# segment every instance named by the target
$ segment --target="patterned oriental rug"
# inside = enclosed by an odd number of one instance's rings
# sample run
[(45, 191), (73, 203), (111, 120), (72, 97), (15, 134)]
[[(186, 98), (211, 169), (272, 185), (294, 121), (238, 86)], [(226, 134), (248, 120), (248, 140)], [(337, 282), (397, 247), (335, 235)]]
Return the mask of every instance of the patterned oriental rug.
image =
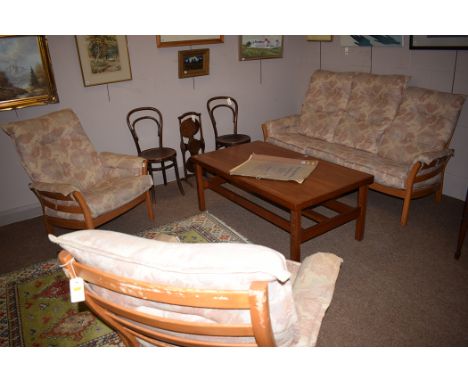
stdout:
[[(70, 303), (68, 280), (59, 267), (56, 258), (18, 271), (0, 275), (0, 346), (123, 346), (119, 336), (90, 312), (85, 303), (74, 304)], [(247, 240), (224, 223), (209, 213), (205, 212), (187, 219), (145, 231), (137, 235), (148, 238), (154, 238), (157, 233), (177, 235), (182, 242), (198, 243), (203, 242), (247, 242)]]

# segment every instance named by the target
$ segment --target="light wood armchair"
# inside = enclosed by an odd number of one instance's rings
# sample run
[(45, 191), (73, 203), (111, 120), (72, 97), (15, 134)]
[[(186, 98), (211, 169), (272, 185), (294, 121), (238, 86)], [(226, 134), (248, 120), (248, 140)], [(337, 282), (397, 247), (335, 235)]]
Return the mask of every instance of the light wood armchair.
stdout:
[(152, 179), (147, 173), (146, 161), (140, 157), (105, 152), (97, 153), (74, 112), (68, 108), (36, 118), (7, 124), (0, 126), (14, 142), (24, 168), (32, 181), (29, 185), (41, 204), (45, 226), (48, 233), (52, 233), (54, 226), (76, 229), (95, 228), (111, 220), (145, 201), (149, 218), (154, 221), (154, 217), (149, 190), (152, 185)]
[(87, 230), (49, 238), (63, 248), (58, 257), (67, 277), (81, 277), (85, 282), (85, 302), (94, 313), (117, 332), (126, 346), (315, 346), (323, 317), (331, 302), (342, 259), (332, 253), (319, 253), (306, 257), (302, 263), (285, 260), (281, 254), (266, 247), (249, 244), (232, 243), (200, 244), (170, 243), (101, 230)]

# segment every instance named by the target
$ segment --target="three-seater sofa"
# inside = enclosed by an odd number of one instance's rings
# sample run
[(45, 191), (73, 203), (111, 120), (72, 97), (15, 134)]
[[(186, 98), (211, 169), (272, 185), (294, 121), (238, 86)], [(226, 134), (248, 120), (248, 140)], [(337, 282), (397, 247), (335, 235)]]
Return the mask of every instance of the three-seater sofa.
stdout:
[(464, 102), (464, 96), (421, 88), (406, 86), (410, 77), (401, 75), (382, 75), (353, 72), (333, 72), (320, 70), (313, 73), (300, 114), (265, 122), (262, 126), (265, 141), (325, 160), (374, 175), (374, 182), (371, 189), (404, 199), (400, 223), (407, 225), (410, 203), (412, 199), (435, 193), (437, 202), (441, 200), (444, 170), (454, 151), (448, 147)]

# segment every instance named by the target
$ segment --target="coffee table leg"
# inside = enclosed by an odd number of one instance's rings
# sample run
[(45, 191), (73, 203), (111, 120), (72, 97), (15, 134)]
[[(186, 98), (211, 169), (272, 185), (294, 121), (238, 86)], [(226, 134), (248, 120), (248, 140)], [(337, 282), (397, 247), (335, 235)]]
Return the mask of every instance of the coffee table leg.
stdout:
[(359, 241), (363, 240), (365, 225), (367, 199), (368, 185), (363, 186), (359, 187), (358, 196), (358, 205), (360, 208), (360, 213), (358, 219), (356, 220), (356, 224), (355, 239)]
[(295, 211), (291, 209), (290, 224), (290, 259), (294, 261), (300, 262), (300, 256), (301, 234), (302, 229), (301, 224), (301, 215), (302, 215), (300, 210)]
[(205, 199), (204, 190), (204, 186), (203, 171), (201, 166), (197, 163), (195, 163), (195, 169), (197, 184), (197, 190), (198, 198), (199, 210), (202, 211), (206, 210)]

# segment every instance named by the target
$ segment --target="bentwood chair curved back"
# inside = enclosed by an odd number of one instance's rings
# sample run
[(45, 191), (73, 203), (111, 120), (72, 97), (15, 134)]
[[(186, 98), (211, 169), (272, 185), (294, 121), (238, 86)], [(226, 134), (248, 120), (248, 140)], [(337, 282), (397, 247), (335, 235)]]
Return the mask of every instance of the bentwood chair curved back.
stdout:
[[(163, 118), (161, 112), (157, 109), (153, 107), (139, 107), (129, 111), (126, 118), (127, 124), (133, 139), (139, 156), (147, 160), (149, 173), (153, 178), (153, 171), (161, 171), (163, 176), (164, 185), (167, 185), (166, 169), (174, 168), (177, 184), (182, 195), (184, 195), (184, 191), (179, 176), (177, 160), (177, 153), (174, 149), (163, 145)], [(147, 124), (156, 129), (154, 145), (149, 145), (149, 148), (143, 149), (140, 143), (140, 137), (137, 130)], [(154, 201), (156, 200), (154, 186), (153, 188)], [(170, 165), (165, 163), (170, 161)]]
[[(237, 125), (238, 119), (238, 103), (234, 98), (227, 96), (217, 96), (210, 98), (207, 102), (207, 108), (214, 131), (215, 137), (215, 144), (216, 150), (223, 147), (228, 147), (252, 141), (249, 136), (244, 134), (239, 134)], [(233, 133), (223, 134), (220, 135), (220, 127), (216, 117), (216, 110), (229, 110), (232, 114), (232, 129)], [(227, 131), (227, 129), (223, 127), (223, 131)]]

